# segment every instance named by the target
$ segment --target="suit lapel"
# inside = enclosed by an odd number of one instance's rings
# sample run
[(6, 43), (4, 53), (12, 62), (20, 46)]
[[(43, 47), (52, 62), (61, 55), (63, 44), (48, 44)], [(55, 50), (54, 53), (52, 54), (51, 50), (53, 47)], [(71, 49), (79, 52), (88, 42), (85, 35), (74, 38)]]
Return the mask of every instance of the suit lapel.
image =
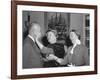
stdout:
[(32, 39), (28, 37), (30, 42), (31, 43), (33, 47), (40, 56), (40, 50), (36, 44)]

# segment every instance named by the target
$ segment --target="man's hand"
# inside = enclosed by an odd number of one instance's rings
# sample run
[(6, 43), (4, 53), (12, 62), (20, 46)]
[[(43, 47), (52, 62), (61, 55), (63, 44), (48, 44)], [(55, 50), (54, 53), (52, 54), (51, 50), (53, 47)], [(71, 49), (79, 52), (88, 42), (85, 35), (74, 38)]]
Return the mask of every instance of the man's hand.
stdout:
[(57, 57), (53, 54), (49, 54), (49, 56), (45, 57), (49, 60), (56, 60)]
[(43, 61), (47, 62), (48, 60), (49, 59), (43, 58)]

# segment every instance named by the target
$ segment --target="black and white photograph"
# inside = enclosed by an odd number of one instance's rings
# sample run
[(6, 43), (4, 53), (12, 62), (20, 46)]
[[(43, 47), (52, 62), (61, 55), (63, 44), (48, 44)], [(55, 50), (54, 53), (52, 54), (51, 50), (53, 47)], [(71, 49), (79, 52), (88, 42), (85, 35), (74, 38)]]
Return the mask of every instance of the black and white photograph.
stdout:
[(96, 23), (97, 19), (97, 10), (96, 6), (90, 5), (67, 4), (51, 3), (28, 2), (24, 3), (19, 1), (16, 1), (12, 3), (12, 49), (13, 47), (12, 54), (12, 65), (12, 78), (16, 78), (20, 79), (25, 78), (32, 78), (47, 77), (68, 76), (77, 75), (96, 74), (97, 72), (97, 34), (97, 27)]
[(25, 11), (21, 12), (23, 13), (23, 58), (22, 56), (23, 63), (23, 67), (24, 69), (31, 68), (37, 68), (54, 67), (63, 67), (82, 66), (89, 66), (90, 58), (90, 22), (90, 15), (85, 13), (74, 13), (48, 12), (30, 11)]

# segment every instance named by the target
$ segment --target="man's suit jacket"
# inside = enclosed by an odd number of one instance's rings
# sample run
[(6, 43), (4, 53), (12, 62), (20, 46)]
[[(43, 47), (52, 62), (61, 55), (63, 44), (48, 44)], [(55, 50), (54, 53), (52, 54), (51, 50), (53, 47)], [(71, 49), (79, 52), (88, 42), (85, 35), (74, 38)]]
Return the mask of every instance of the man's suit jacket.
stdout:
[(43, 67), (43, 63), (42, 56), (40, 53), (40, 51), (38, 47), (37, 46), (33, 40), (32, 42), (32, 39), (27, 36), (25, 40), (24, 39), (23, 50), (23, 68), (39, 68)]

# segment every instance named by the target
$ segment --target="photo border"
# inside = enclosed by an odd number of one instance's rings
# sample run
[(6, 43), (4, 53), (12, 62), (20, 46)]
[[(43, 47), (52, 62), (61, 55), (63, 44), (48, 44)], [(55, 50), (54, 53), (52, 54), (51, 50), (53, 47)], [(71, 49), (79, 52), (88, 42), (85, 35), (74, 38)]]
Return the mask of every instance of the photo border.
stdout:
[[(72, 4), (56, 3), (41, 2), (25, 1), (11, 1), (11, 78), (13, 79), (17, 79), (32, 78), (37, 78), (48, 77), (52, 77), (67, 76), (82, 75), (98, 74), (97, 73), (97, 6), (95, 5), (86, 5), (76, 4)], [(74, 8), (89, 9), (94, 9), (94, 13), (95, 11), (94, 16), (94, 55), (95, 53), (94, 58), (94, 71), (90, 71), (78, 72), (73, 72), (61, 73), (57, 73), (41, 74), (37, 74), (31, 75), (33, 74), (29, 75), (17, 75), (17, 5), (27, 5), (40, 6), (53, 7), (57, 7), (70, 8)]]

